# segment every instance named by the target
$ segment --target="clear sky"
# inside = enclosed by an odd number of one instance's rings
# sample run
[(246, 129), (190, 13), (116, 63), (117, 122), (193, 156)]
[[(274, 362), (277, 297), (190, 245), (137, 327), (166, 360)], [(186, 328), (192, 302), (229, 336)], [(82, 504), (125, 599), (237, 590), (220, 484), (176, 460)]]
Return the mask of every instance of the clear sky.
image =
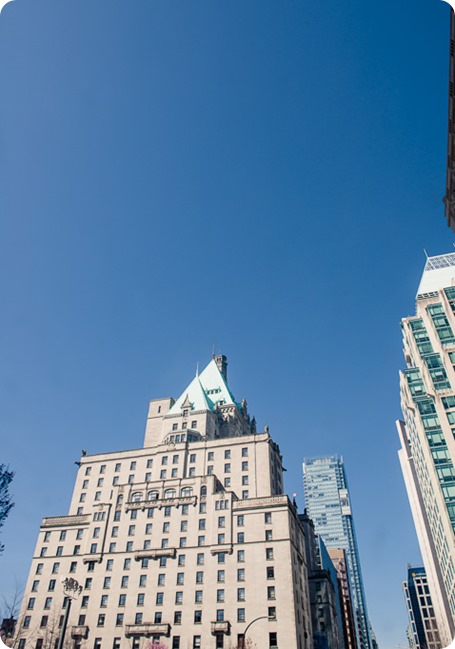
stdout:
[(424, 263), (423, 247), (432, 255), (452, 251), (454, 239), (443, 217), (446, 157), (449, 5), (437, 0), (384, 0), (380, 3), (350, 0), (14, 0), (0, 14), (0, 267), (2, 310), (0, 321), (1, 460), (16, 470), (13, 488), (16, 504), (1, 536), (7, 547), (0, 561), (0, 592), (9, 595), (16, 579), (24, 584), (42, 515), (66, 514), (81, 448), (93, 453), (141, 446), (149, 398), (179, 394), (215, 349), (229, 356), (230, 385), (237, 398), (246, 397), (261, 429), (267, 422), (285, 457), (287, 491), (297, 492), (303, 509), (301, 467), (302, 457), (336, 452), (344, 457), (350, 487), (370, 617), (382, 649), (406, 645), (406, 615), (401, 587), (408, 562), (419, 563), (419, 553), (397, 457), (398, 441), (393, 421), (399, 416), (398, 370), (403, 366), (399, 320), (414, 312), (414, 298)]

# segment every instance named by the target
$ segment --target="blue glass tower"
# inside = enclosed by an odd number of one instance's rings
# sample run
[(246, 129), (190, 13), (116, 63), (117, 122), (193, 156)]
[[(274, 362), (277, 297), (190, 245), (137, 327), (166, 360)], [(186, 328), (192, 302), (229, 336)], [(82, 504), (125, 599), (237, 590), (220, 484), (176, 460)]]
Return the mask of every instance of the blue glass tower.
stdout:
[(370, 628), (357, 545), (343, 460), (335, 455), (316, 458), (305, 458), (303, 466), (305, 499), (308, 514), (313, 521), (316, 533), (322, 538), (327, 548), (340, 548), (345, 550), (347, 561), (352, 600), (356, 621), (356, 630), (359, 649), (371, 649)]

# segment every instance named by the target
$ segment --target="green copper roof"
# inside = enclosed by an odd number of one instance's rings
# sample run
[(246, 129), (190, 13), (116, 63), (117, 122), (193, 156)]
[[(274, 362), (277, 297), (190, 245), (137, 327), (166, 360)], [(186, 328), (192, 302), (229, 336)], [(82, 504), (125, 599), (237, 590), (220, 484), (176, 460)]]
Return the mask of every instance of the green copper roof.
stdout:
[(234, 399), (215, 361), (211, 360), (210, 362), (199, 376), (196, 376), (173, 405), (168, 414), (180, 414), (184, 407), (189, 406), (192, 411), (205, 410), (214, 411), (216, 404), (235, 404)]

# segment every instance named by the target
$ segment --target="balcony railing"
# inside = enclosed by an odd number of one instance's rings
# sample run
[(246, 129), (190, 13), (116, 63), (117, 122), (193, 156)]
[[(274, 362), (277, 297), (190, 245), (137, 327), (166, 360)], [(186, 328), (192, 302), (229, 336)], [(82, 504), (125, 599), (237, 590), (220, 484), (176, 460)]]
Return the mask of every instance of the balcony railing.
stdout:
[(91, 519), (90, 515), (70, 515), (68, 516), (46, 517), (42, 519), (41, 527), (51, 527), (72, 526), (88, 524)]
[(169, 557), (174, 558), (176, 555), (176, 547), (171, 547), (169, 548), (158, 548), (145, 550), (141, 550), (136, 552), (134, 557), (137, 562), (145, 558), (157, 559), (163, 557)]
[(230, 622), (228, 621), (214, 621), (212, 622), (211, 623), (211, 633), (214, 634), (220, 633), (229, 634), (230, 630)]
[(74, 638), (82, 638), (86, 639), (88, 636), (89, 631), (89, 627), (85, 625), (76, 625), (71, 627), (71, 637)]
[(146, 623), (142, 624), (125, 625), (125, 633), (126, 637), (137, 636), (137, 635), (144, 636), (158, 635), (169, 636), (170, 630), (170, 624), (166, 623)]
[(178, 506), (187, 504), (190, 505), (196, 505), (197, 497), (195, 494), (190, 496), (177, 496), (174, 498), (166, 498), (150, 500), (130, 501), (125, 503), (125, 510), (140, 509), (144, 510), (150, 508), (161, 508), (167, 506)]

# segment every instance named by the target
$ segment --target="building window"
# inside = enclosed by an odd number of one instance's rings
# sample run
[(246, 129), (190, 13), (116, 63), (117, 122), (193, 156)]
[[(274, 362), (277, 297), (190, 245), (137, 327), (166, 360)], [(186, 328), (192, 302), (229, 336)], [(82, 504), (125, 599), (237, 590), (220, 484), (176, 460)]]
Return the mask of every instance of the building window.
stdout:
[(225, 593), (224, 589), (218, 589), (217, 592), (217, 602), (224, 602), (225, 600)]
[(98, 617), (97, 626), (99, 627), (103, 627), (105, 623), (105, 614), (99, 614)]
[(147, 583), (147, 575), (140, 575), (139, 580), (139, 587), (145, 587)]
[(220, 622), (224, 621), (224, 609), (217, 609), (216, 614), (216, 619), (219, 623)]
[(213, 474), (213, 465), (209, 465), (208, 467), (207, 465), (207, 474), (209, 475)]
[(230, 473), (231, 469), (231, 467), (230, 463), (228, 463), (224, 465), (224, 472), (226, 473)]
[(229, 477), (224, 479), (224, 486), (226, 487), (230, 487), (231, 485), (231, 478)]
[(32, 586), (32, 592), (36, 592), (38, 590), (39, 584), (40, 583), (39, 580), (34, 580)]
[(272, 566), (268, 566), (266, 569), (267, 579), (273, 579), (275, 578), (274, 571), (274, 567)]
[(177, 573), (177, 577), (176, 584), (179, 585), (184, 585), (184, 573), (180, 572), (181, 573)]
[(247, 457), (248, 455), (248, 449), (247, 447), (243, 447), (241, 451), (242, 458), (243, 457)]
[(143, 618), (143, 614), (140, 612), (139, 612), (135, 614), (135, 624), (139, 625), (142, 624)]
[(182, 604), (183, 602), (183, 591), (178, 591), (176, 592), (175, 603), (178, 604)]
[(35, 603), (35, 599), (34, 597), (30, 597), (28, 601), (27, 609), (32, 610), (34, 607)]
[(158, 605), (162, 605), (164, 600), (164, 593), (162, 592), (158, 592), (156, 595), (156, 604)]
[(143, 606), (144, 604), (145, 598), (145, 594), (143, 593), (139, 593), (137, 597), (137, 605), (139, 606)]
[(121, 638), (119, 637), (115, 637), (113, 640), (113, 644), (112, 649), (120, 649), (120, 644)]
[(104, 608), (107, 607), (108, 599), (108, 595), (102, 595), (101, 598), (100, 607)]
[(204, 565), (204, 554), (202, 553), (198, 553), (197, 556), (197, 565)]
[(268, 607), (268, 617), (271, 619), (276, 619), (276, 607)]
[(49, 582), (48, 590), (51, 591), (55, 590), (56, 581), (55, 579), (51, 579)]
[(173, 636), (172, 643), (172, 649), (180, 649), (180, 637), (178, 636)]
[(217, 542), (220, 545), (225, 543), (225, 534), (223, 533), (219, 534), (218, 533)]
[(217, 581), (220, 582), (224, 582), (225, 580), (225, 571), (223, 570), (218, 570), (217, 573)]
[(244, 608), (240, 608), (238, 609), (237, 610), (237, 621), (240, 622), (245, 622), (245, 610)]
[(245, 536), (243, 532), (239, 532), (237, 535), (237, 542), (240, 543), (244, 543), (245, 541)]
[(202, 610), (195, 610), (194, 613), (194, 623), (197, 624), (201, 624), (202, 622)]
[(248, 490), (244, 490), (243, 492), (242, 490), (242, 499), (245, 500), (249, 498), (249, 492)]
[(275, 632), (270, 632), (269, 635), (269, 645), (270, 649), (276, 648), (278, 645), (277, 637), (277, 633)]
[(249, 480), (248, 475), (244, 475), (243, 477), (242, 475), (242, 484), (243, 486), (247, 486), (249, 484)]
[(41, 563), (37, 564), (35, 575), (36, 574), (42, 574), (43, 566), (44, 564), (42, 563)]
[(201, 649), (201, 636), (193, 636), (193, 649)]
[(240, 526), (244, 526), (244, 517), (243, 515), (239, 515), (238, 517), (237, 515), (237, 525)]
[(242, 471), (248, 471), (248, 461), (242, 461)]
[(214, 459), (214, 453), (215, 452), (211, 451), (209, 452), (208, 453), (208, 458), (207, 456), (208, 461), (213, 461)]
[(87, 608), (89, 603), (89, 596), (83, 596), (81, 602), (81, 608)]
[(109, 589), (110, 587), (111, 581), (111, 577), (105, 577), (104, 579), (103, 588), (105, 589)]
[(245, 550), (238, 550), (237, 553), (237, 561), (240, 562), (245, 562)]
[(30, 628), (31, 616), (25, 616), (24, 618), (23, 627), (25, 628)]
[(121, 586), (122, 588), (126, 588), (128, 587), (129, 577), (127, 576), (122, 576), (121, 582)]
[(217, 554), (218, 563), (224, 564), (225, 562), (225, 553), (223, 552), (221, 552)]
[(268, 524), (272, 523), (272, 513), (270, 512), (266, 512), (264, 515), (265, 523)]
[(266, 530), (265, 533), (265, 540), (267, 541), (271, 541), (273, 539), (273, 535), (272, 530)]
[(195, 593), (195, 603), (202, 603), (203, 601), (203, 591), (201, 590), (196, 590)]
[(119, 604), (118, 602), (119, 607), (125, 607), (127, 598), (126, 594), (120, 594), (119, 599)]
[(123, 625), (124, 615), (123, 613), (120, 613), (116, 615), (116, 626), (121, 626)]
[(204, 546), (205, 544), (205, 536), (198, 536), (198, 546)]
[(245, 581), (245, 569), (243, 568), (241, 568), (237, 570), (237, 580), (240, 581)]
[(269, 560), (273, 560), (274, 556), (273, 552), (273, 548), (266, 548), (266, 559)]
[(238, 588), (237, 591), (237, 600), (240, 601), (245, 601), (245, 588)]
[(43, 628), (47, 627), (48, 620), (48, 616), (46, 615), (45, 615), (41, 617), (40, 628)]
[(45, 601), (44, 608), (45, 609), (49, 610), (51, 608), (52, 602), (52, 597), (46, 597)]
[(267, 598), (270, 600), (274, 600), (275, 598), (275, 588), (274, 586), (271, 586), (267, 587)]
[(196, 583), (203, 583), (203, 575), (204, 575), (203, 571), (199, 571), (197, 572), (196, 573)]
[(180, 611), (175, 611), (174, 614), (174, 624), (181, 624), (182, 620), (182, 612)]
[(89, 476), (91, 473), (91, 467), (89, 466), (90, 467), (86, 467), (85, 474), (87, 476)]

